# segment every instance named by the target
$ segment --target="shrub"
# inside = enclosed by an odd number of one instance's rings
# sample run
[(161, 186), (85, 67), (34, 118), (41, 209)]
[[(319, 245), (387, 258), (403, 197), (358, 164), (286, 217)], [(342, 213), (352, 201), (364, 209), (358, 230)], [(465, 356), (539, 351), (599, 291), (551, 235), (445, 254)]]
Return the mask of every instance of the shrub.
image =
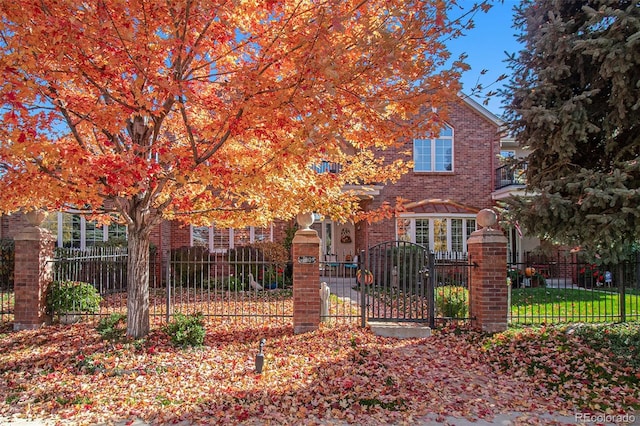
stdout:
[(51, 313), (63, 314), (75, 312), (82, 313), (94, 313), (98, 311), (102, 299), (94, 286), (90, 283), (74, 281), (55, 281), (48, 287), (46, 299), (48, 312)]
[(250, 245), (237, 247), (229, 251), (228, 256), (230, 264), (234, 265), (235, 269), (233, 273), (234, 276), (247, 278), (249, 273), (253, 274), (254, 279), (262, 284), (267, 288), (273, 283), (277, 283), (277, 287), (286, 287), (291, 284), (292, 278), (292, 270), (290, 269), (289, 254), (286, 248), (282, 244), (274, 242), (262, 241)]
[(109, 316), (101, 319), (96, 327), (96, 329), (103, 339), (108, 340), (120, 340), (124, 338), (126, 334), (126, 314), (114, 313)]
[(623, 365), (627, 364), (637, 370), (640, 369), (640, 325), (633, 323), (623, 323), (619, 324), (594, 325), (580, 324), (574, 326), (575, 333), (586, 343), (595, 349), (599, 351), (609, 350), (620, 360), (619, 364)]
[(265, 241), (252, 244), (251, 246), (260, 252), (263, 256), (265, 261), (270, 263), (274, 263), (280, 267), (284, 267), (289, 260), (289, 253), (286, 248), (282, 244), (274, 242), (269, 242)]
[(436, 288), (436, 306), (438, 314), (443, 317), (454, 318), (466, 318), (468, 313), (469, 296), (468, 291), (466, 288), (458, 286), (443, 286)]
[(518, 288), (522, 287), (522, 284), (524, 280), (524, 275), (521, 270), (515, 269), (508, 269), (507, 273), (507, 277), (509, 278), (512, 288)]
[(164, 331), (169, 335), (172, 343), (176, 346), (184, 347), (191, 346), (200, 346), (204, 343), (205, 331), (202, 313), (198, 313), (192, 315), (176, 314), (174, 320), (166, 326), (164, 327)]

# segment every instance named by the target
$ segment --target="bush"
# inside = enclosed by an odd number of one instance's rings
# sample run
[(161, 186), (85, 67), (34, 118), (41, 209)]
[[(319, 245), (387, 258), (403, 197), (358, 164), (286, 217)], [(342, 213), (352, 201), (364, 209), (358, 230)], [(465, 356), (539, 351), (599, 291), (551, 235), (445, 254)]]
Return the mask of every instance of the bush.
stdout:
[(95, 313), (99, 310), (100, 304), (102, 299), (94, 286), (90, 283), (74, 281), (55, 281), (48, 287), (46, 299), (48, 312), (51, 313), (63, 314), (76, 312), (79, 313)]
[(469, 296), (468, 291), (466, 288), (458, 286), (443, 286), (436, 288), (436, 306), (438, 315), (443, 317), (454, 318), (466, 318), (468, 313)]
[(228, 257), (230, 264), (234, 265), (233, 275), (237, 277), (243, 277), (246, 281), (250, 272), (253, 275), (254, 279), (266, 288), (273, 284), (281, 288), (288, 287), (292, 282), (292, 268), (290, 270), (289, 253), (285, 247), (280, 243), (263, 241), (229, 250)]
[(198, 313), (193, 315), (176, 314), (174, 320), (166, 326), (164, 327), (164, 331), (169, 335), (172, 343), (176, 346), (184, 347), (189, 346), (202, 346), (204, 341), (205, 331), (202, 313)]
[(520, 288), (523, 286), (522, 284), (524, 280), (524, 275), (521, 270), (515, 269), (508, 269), (507, 273), (507, 277), (509, 278), (511, 285), (512, 288)]
[(126, 334), (126, 314), (114, 313), (109, 316), (101, 319), (96, 327), (96, 329), (103, 339), (108, 340), (122, 340)]

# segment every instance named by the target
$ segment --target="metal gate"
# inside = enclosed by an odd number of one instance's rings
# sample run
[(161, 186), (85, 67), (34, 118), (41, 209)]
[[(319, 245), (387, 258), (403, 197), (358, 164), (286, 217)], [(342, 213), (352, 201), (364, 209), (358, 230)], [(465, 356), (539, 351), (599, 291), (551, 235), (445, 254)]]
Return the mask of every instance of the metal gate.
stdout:
[(424, 322), (434, 326), (435, 313), (434, 278), (435, 257), (428, 249), (421, 245), (404, 241), (390, 241), (370, 247), (365, 254), (365, 269), (360, 269), (357, 278), (358, 286), (366, 294), (364, 307), (366, 318), (371, 321)]
[(434, 327), (453, 321), (464, 321), (470, 319), (470, 270), (474, 266), (466, 253), (431, 252), (424, 246), (404, 241), (391, 241), (378, 244), (360, 252), (356, 259), (342, 262), (332, 259), (321, 262), (321, 282), (327, 284), (330, 294), (321, 317), (323, 321), (358, 321), (364, 327), (369, 322), (384, 321), (422, 323)]

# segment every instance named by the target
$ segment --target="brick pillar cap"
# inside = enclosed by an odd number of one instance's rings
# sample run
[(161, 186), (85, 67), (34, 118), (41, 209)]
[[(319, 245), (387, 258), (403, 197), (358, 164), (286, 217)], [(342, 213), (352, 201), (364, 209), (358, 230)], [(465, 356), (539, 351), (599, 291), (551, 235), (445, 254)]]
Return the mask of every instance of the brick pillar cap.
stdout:
[(21, 232), (14, 236), (14, 241), (23, 241), (21, 240), (30, 241), (53, 240), (53, 235), (49, 230), (42, 228), (34, 226), (29, 226), (24, 228)]
[(312, 243), (319, 244), (320, 239), (316, 230), (310, 229), (301, 229), (296, 232), (293, 241), (294, 244), (307, 244)]
[(506, 244), (507, 240), (502, 231), (484, 228), (473, 232), (470, 237), (467, 241), (467, 244), (478, 244), (497, 243), (501, 243)]

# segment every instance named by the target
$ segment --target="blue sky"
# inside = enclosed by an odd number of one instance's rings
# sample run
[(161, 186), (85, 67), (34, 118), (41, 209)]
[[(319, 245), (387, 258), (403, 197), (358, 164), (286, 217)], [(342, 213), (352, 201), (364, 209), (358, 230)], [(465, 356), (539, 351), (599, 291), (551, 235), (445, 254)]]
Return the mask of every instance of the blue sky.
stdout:
[[(484, 86), (488, 85), (504, 73), (509, 74), (505, 61), (507, 56), (505, 52), (514, 53), (521, 49), (515, 38), (515, 31), (512, 26), (513, 7), (520, 2), (516, 0), (505, 0), (502, 4), (498, 0), (488, 13), (479, 13), (474, 17), (475, 28), (467, 32), (466, 36), (449, 42), (448, 47), (453, 57), (457, 58), (459, 54), (464, 52), (468, 54), (467, 63), (471, 66), (471, 70), (467, 71), (462, 77), (463, 91), (468, 94), (470, 90), (479, 81)], [(494, 97), (485, 107), (496, 115), (502, 115), (502, 107), (500, 98)], [(476, 0), (461, 0), (463, 7), (467, 1), (470, 7)], [(485, 98), (474, 98), (482, 104)], [(505, 81), (491, 87), (500, 87)], [(487, 74), (481, 75), (483, 69), (487, 70)], [(456, 11), (451, 17), (458, 16)]]

